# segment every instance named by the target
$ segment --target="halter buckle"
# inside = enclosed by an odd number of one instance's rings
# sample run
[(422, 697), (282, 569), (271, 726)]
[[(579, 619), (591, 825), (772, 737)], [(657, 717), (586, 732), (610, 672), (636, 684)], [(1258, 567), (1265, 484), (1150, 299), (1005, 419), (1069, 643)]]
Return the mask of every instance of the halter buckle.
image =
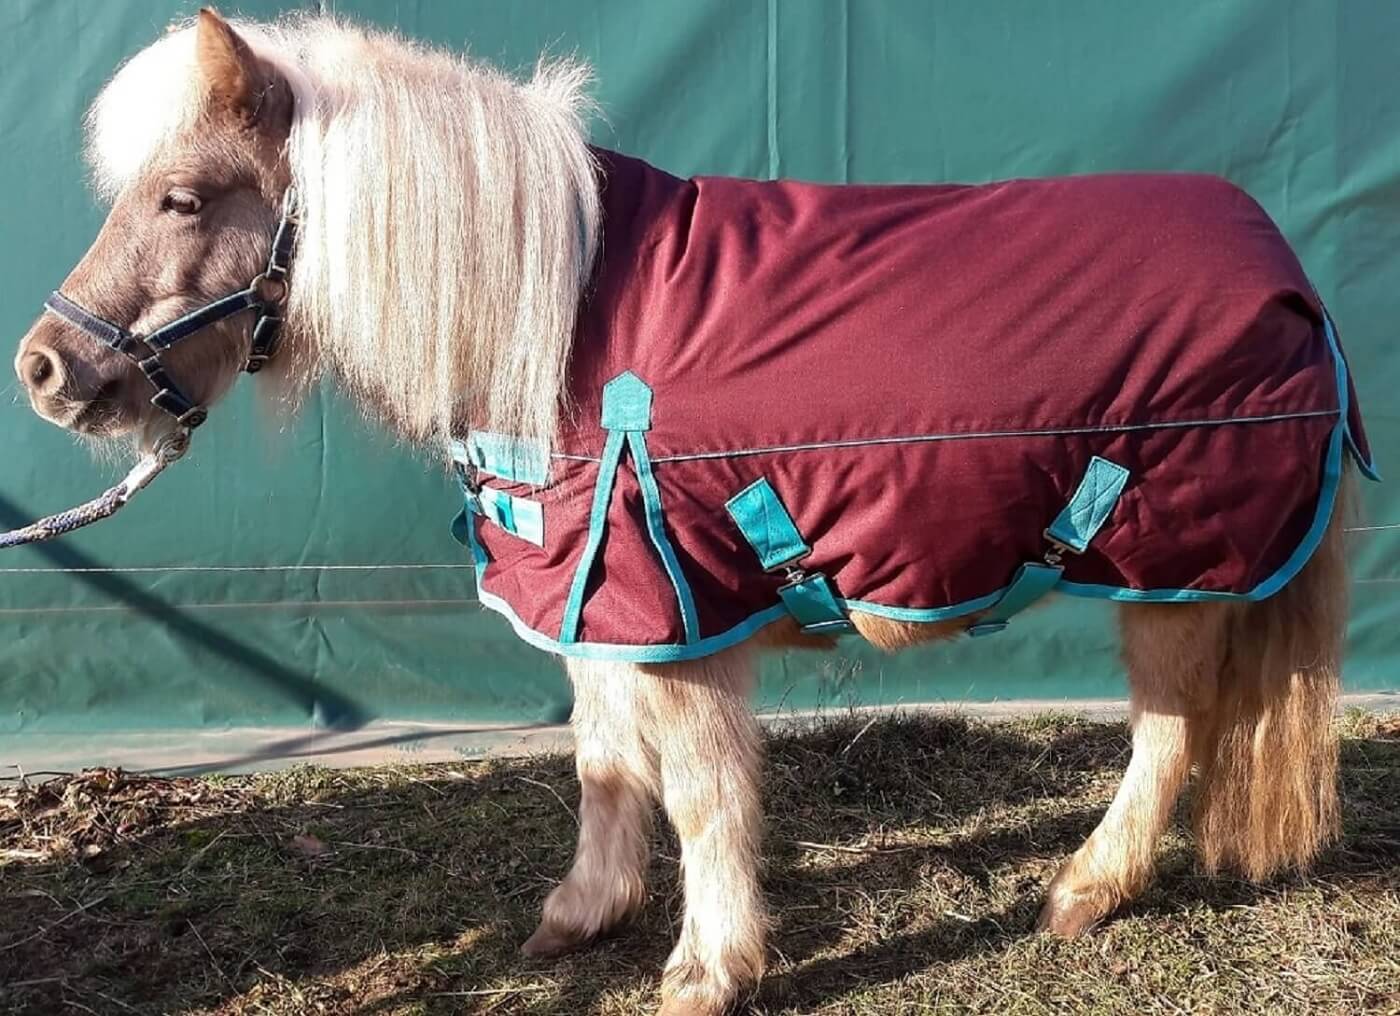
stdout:
[(158, 352), (136, 361), (137, 366), (149, 380), (158, 385), (164, 385), (166, 380), (164, 364)]

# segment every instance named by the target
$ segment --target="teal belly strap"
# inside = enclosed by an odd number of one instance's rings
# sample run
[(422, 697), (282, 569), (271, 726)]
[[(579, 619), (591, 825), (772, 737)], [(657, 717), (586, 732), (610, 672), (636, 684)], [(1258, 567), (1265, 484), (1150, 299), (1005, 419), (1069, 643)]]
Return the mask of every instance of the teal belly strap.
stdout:
[(999, 601), (966, 630), (970, 637), (980, 637), (997, 633), (1008, 627), (1011, 618), (1041, 599), (1059, 582), (1063, 574), (1063, 566), (1037, 562), (1028, 562), (1021, 565), (1012, 581)]
[(778, 591), (780, 598), (805, 633), (829, 635), (850, 632), (853, 627), (839, 604), (826, 576), (819, 572), (806, 572), (798, 563), (811, 552), (811, 548), (801, 536), (791, 516), (766, 478), (760, 478), (730, 499), (724, 506), (756, 554), (764, 571), (786, 571), (788, 580)]
[(1005, 630), (1014, 616), (1040, 600), (1054, 588), (1063, 576), (1063, 553), (1082, 554), (1111, 515), (1129, 477), (1128, 469), (1095, 455), (1090, 461), (1083, 477), (1069, 501), (1043, 533), (1049, 545), (1042, 562), (1027, 562), (1021, 565), (999, 601), (966, 630), (970, 637), (991, 635)]

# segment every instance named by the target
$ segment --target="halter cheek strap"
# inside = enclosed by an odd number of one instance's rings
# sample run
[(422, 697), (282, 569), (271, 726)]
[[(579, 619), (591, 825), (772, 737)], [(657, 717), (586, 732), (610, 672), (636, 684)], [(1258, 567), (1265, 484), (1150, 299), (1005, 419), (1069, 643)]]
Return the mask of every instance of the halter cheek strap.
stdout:
[(150, 402), (190, 430), (207, 420), (207, 410), (185, 395), (170, 375), (161, 357), (165, 352), (186, 339), (222, 321), (249, 310), (257, 311), (249, 353), (243, 369), (250, 374), (258, 372), (274, 355), (279, 345), (288, 290), (288, 274), (297, 234), (296, 197), (290, 188), (284, 198), (283, 211), (273, 241), (266, 268), (248, 287), (211, 302), (141, 337), (95, 314), (56, 290), (44, 303), (45, 309), (135, 363), (156, 391)]

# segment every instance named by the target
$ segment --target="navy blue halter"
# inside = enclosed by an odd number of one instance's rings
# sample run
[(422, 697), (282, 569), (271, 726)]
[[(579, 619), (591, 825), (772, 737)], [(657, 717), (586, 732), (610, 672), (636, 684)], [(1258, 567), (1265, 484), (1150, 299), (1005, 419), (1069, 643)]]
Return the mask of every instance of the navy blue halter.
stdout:
[(243, 369), (250, 374), (258, 372), (277, 352), (288, 290), (288, 274), (297, 234), (294, 193), (288, 190), (266, 269), (246, 288), (205, 305), (166, 324), (144, 336), (138, 336), (88, 310), (60, 292), (55, 290), (45, 302), (45, 309), (135, 363), (156, 391), (150, 403), (172, 416), (184, 427), (194, 429), (207, 419), (207, 410), (185, 395), (171, 377), (162, 359), (163, 353), (184, 340), (223, 320), (250, 310), (257, 312), (248, 356)]

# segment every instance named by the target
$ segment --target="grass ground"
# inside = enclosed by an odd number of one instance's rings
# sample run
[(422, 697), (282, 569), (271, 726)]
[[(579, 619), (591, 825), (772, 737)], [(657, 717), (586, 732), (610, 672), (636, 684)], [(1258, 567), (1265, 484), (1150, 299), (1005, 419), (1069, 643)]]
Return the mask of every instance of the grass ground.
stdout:
[[(674, 840), (659, 832), (649, 907), (638, 925), (591, 951), (559, 962), (531, 964), (516, 955), (543, 897), (571, 859), (577, 792), (566, 757), (535, 758), (413, 768), (293, 771), (250, 778), (153, 781), (101, 770), (37, 786), (0, 788), (0, 1010), (7, 1013), (410, 1014), (627, 1014), (648, 1011), (680, 912)], [(1400, 717), (1349, 716), (1343, 720), (1346, 838), (1311, 873), (1261, 887), (1199, 875), (1179, 829), (1163, 844), (1160, 879), (1132, 907), (1088, 938), (1068, 943), (1030, 934), (1042, 886), (1096, 823), (1129, 754), (1123, 727), (1050, 717), (1005, 724), (930, 717), (833, 721), (769, 738), (767, 887), (776, 917), (770, 972), (752, 1009), (757, 1014), (1023, 1013), (1118, 1012), (1400, 1013)]]

